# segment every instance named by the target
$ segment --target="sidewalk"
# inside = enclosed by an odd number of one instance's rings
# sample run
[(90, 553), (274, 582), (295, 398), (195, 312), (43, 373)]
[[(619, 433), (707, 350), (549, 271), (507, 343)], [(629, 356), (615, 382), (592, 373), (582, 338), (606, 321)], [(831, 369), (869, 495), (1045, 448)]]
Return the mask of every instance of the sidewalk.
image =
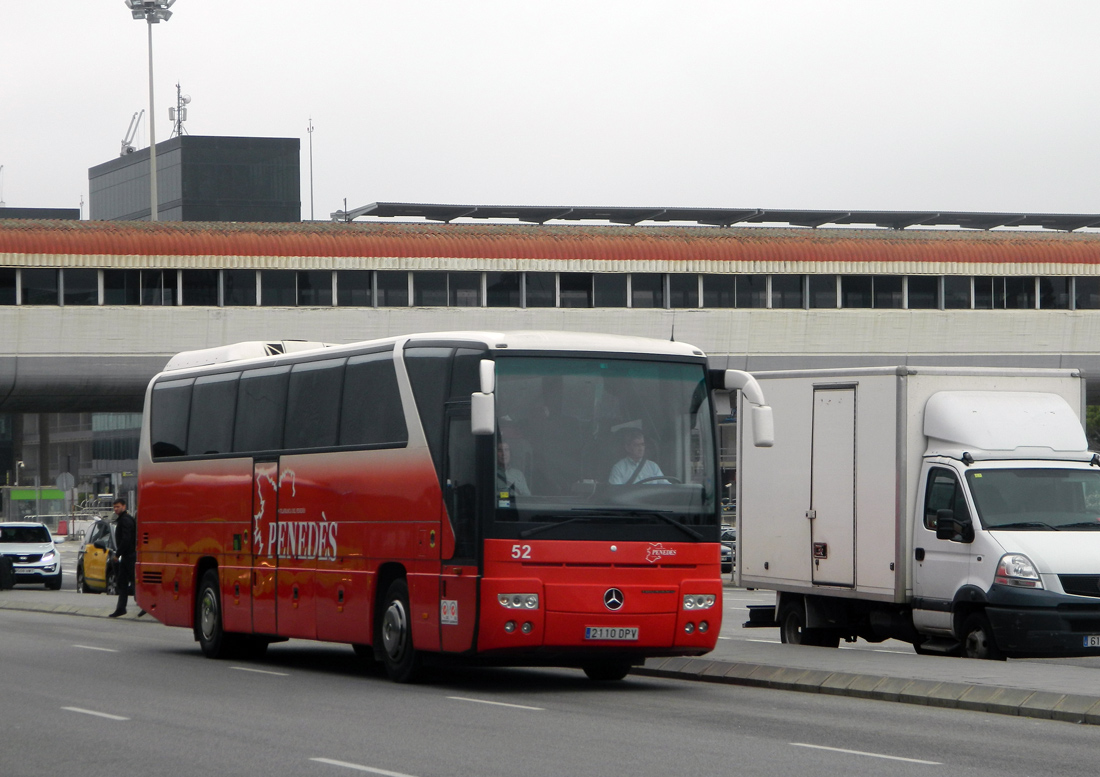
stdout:
[[(654, 658), (632, 671), (635, 675), (828, 694), (1100, 725), (1100, 658), (1092, 665), (1069, 665), (1038, 660), (980, 661), (966, 659), (799, 646), (744, 639), (736, 609), (726, 614), (722, 633), (737, 636), (720, 641), (715, 651), (702, 658)], [(114, 610), (115, 597), (76, 593), (68, 577), (65, 590), (57, 592), (25, 587), (0, 592), (0, 609), (7, 609), (104, 618)], [(150, 616), (137, 620), (138, 606), (131, 601), (128, 614), (117, 620), (153, 624), (158, 622)], [(771, 632), (759, 635), (766, 640)]]

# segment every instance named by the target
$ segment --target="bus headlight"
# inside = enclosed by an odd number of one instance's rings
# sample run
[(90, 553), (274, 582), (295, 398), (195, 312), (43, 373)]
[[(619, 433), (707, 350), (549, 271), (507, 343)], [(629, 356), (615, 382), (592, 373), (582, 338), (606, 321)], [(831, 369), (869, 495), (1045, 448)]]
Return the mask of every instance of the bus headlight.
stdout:
[(1034, 565), (1028, 557), (1022, 554), (1006, 554), (1000, 560), (995, 575), (995, 583), (1011, 586), (1035, 589), (1044, 589), (1039, 575)]
[(692, 594), (683, 596), (683, 609), (688, 610), (704, 610), (712, 608), (716, 601), (716, 596), (712, 594)]
[(539, 598), (538, 594), (508, 594), (498, 594), (498, 601), (501, 606), (507, 609), (534, 610), (539, 609)]

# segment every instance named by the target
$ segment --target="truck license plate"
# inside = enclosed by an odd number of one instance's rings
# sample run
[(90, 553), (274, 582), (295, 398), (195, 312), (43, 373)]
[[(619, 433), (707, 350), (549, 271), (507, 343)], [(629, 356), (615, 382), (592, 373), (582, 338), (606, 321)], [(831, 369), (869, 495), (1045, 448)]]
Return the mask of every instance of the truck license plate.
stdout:
[(639, 628), (636, 627), (586, 627), (585, 632), (585, 640), (591, 640), (638, 641)]
[(1084, 647), (1089, 648), (1100, 648), (1100, 635), (1091, 635), (1084, 637)]

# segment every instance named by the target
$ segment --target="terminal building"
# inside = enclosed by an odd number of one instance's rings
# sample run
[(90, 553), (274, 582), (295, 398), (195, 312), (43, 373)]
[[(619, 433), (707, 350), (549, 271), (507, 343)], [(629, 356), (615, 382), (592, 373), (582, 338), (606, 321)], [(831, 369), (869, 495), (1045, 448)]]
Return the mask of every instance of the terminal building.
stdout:
[[(1100, 216), (1001, 214), (913, 214), (676, 210), (472, 208), (377, 203), (326, 223), (0, 221), (0, 330), (10, 334), (0, 344), (0, 414), (7, 414), (11, 456), (24, 462), (18, 476), (52, 484), (63, 471), (92, 490), (109, 466), (125, 473), (147, 382), (176, 352), (248, 340), (309, 340), (342, 343), (423, 331), (545, 329), (638, 335), (689, 342), (707, 351), (716, 366), (758, 370), (903, 364), (1079, 368), (1089, 381), (1090, 402), (1100, 403), (1100, 236), (1088, 230)], [(71, 414), (102, 414), (90, 450), (64, 453), (56, 442)], [(0, 478), (13, 478), (11, 459), (0, 463)], [(510, 223), (475, 223), (481, 218), (510, 219)], [(723, 465), (735, 465), (727, 449)]]

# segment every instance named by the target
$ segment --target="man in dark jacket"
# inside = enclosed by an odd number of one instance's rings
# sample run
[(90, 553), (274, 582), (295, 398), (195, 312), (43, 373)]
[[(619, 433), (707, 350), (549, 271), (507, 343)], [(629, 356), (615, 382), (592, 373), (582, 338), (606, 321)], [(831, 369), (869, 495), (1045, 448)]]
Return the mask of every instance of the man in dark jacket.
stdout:
[(118, 599), (116, 610), (107, 617), (115, 618), (127, 613), (127, 599), (135, 580), (136, 546), (136, 521), (132, 515), (127, 512), (127, 503), (125, 499), (119, 498), (113, 502), (113, 509), (116, 515), (115, 544), (119, 556), (117, 577)]

